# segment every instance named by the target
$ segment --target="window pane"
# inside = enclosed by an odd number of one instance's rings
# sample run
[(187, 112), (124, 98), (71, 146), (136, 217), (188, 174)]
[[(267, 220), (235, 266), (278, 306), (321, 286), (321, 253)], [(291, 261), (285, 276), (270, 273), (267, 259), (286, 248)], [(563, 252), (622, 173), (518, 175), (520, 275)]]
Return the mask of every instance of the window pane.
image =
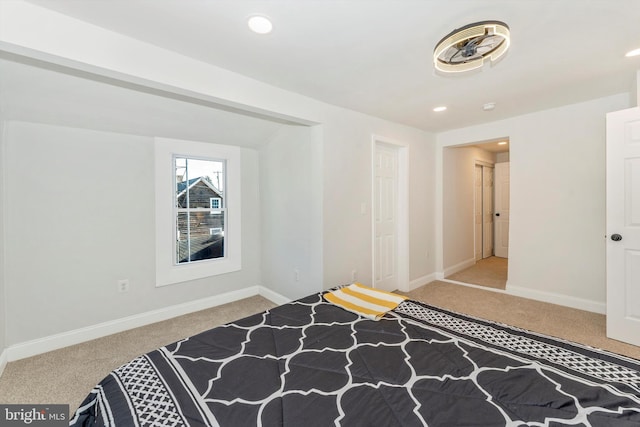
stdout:
[(223, 205), (224, 190), (225, 166), (225, 161), (192, 159), (177, 157), (175, 161), (176, 191), (176, 206), (180, 208), (211, 208), (210, 199), (215, 198), (220, 199)]
[(185, 191), (187, 187), (187, 159), (183, 158), (176, 157), (174, 161), (174, 174), (176, 178), (175, 183), (176, 186), (175, 191), (176, 197), (174, 201), (176, 207), (182, 208), (186, 207), (186, 193)]
[(178, 212), (177, 237), (176, 247), (177, 263), (182, 263), (202, 260), (219, 258), (224, 256), (224, 224), (225, 212), (221, 211), (213, 212), (214, 211)]

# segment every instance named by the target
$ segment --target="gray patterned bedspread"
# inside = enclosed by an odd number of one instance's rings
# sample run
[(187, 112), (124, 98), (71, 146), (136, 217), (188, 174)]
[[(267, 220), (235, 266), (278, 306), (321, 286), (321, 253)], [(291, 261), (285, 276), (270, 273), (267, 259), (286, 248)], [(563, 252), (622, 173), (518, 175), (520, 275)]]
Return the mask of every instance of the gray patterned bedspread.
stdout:
[(126, 426), (546, 426), (574, 425), (585, 426), (640, 426), (640, 361), (497, 323), (481, 320), (409, 300), (379, 321), (367, 320), (327, 303), (317, 294), (185, 339), (139, 357), (112, 372), (92, 390), (71, 421), (71, 425)]

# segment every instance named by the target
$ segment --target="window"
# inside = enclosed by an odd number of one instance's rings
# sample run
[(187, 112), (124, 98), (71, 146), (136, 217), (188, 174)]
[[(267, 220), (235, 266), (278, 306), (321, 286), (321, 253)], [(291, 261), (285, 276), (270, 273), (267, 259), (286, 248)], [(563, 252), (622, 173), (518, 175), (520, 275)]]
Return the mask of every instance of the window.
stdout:
[(156, 138), (155, 143), (156, 189), (156, 285), (161, 286), (236, 271), (241, 268), (240, 149), (236, 147), (206, 143)]
[(222, 207), (221, 198), (212, 198), (214, 197), (210, 198), (210, 209), (219, 209)]
[(224, 194), (225, 161), (216, 159), (189, 158), (182, 156), (174, 156), (175, 179), (175, 210), (176, 238), (175, 243), (176, 263), (188, 263), (224, 257), (224, 233), (213, 234), (211, 230), (215, 229), (224, 230), (226, 214), (226, 209), (222, 209), (221, 201)]

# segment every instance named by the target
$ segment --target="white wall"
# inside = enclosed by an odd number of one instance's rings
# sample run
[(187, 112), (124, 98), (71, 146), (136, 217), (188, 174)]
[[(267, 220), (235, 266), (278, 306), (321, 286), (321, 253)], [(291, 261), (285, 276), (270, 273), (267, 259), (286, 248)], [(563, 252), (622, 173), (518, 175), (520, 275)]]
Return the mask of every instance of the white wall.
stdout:
[[(636, 78), (633, 85), (632, 92), (632, 98), (633, 98), (631, 106), (630, 107), (636, 106), (640, 106), (640, 71), (639, 69), (636, 73)], [(635, 98), (634, 99), (633, 97), (634, 92), (636, 94)]]
[[(260, 211), (258, 187), (258, 152), (251, 149), (242, 149), (242, 249), (242, 271), (160, 288), (155, 287), (155, 260), (153, 138), (23, 122), (8, 122), (6, 136), (6, 158), (5, 243), (7, 247), (5, 269), (8, 330), (6, 344), (10, 345), (226, 292), (260, 284)], [(116, 280), (124, 278), (130, 279), (131, 289), (129, 293), (117, 293)]]
[[(323, 125), (312, 128), (296, 127), (283, 128), (275, 138), (262, 150), (260, 159), (263, 220), (263, 280), (265, 286), (287, 297), (300, 297), (319, 290), (350, 282), (354, 269), (361, 283), (372, 285), (372, 155), (374, 135), (401, 143), (409, 148), (409, 260), (409, 280), (419, 286), (433, 279), (434, 268), (433, 199), (435, 186), (434, 161), (434, 145), (431, 137), (423, 132), (346, 110), (336, 109), (327, 116)], [(322, 234), (316, 237), (312, 231), (320, 229)], [(319, 268), (321, 274), (313, 274), (314, 268)], [(317, 251), (314, 242), (319, 242), (321, 246)], [(297, 283), (294, 270), (299, 271)]]
[(2, 355), (6, 345), (6, 313), (7, 303), (5, 289), (5, 226), (5, 205), (4, 201), (5, 197), (5, 172), (5, 146), (6, 142), (5, 133), (5, 124), (0, 113), (0, 374), (2, 373), (3, 367), (3, 362)]
[[(372, 177), (373, 135), (409, 147), (409, 282), (424, 284), (431, 279), (435, 271), (434, 256), (435, 249), (433, 224), (434, 214), (432, 203), (435, 187), (433, 136), (421, 131), (343, 109), (334, 109), (323, 124), (324, 140), (323, 155), (324, 159), (323, 178), (324, 197), (323, 208), (323, 240), (324, 283), (325, 289), (350, 282), (353, 269), (357, 272), (357, 279), (365, 284), (372, 284)], [(366, 214), (362, 214), (363, 204)]]
[(476, 147), (456, 147), (454, 148), (445, 148), (443, 152), (443, 233), (444, 237), (443, 244), (443, 268), (446, 275), (453, 273), (457, 266), (467, 266), (475, 262), (474, 232), (475, 168), (476, 160), (495, 164), (495, 154)]
[[(590, 101), (485, 124), (442, 133), (437, 136), (438, 156), (442, 156), (442, 147), (508, 136), (510, 140), (511, 190), (509, 280), (506, 288), (516, 294), (596, 311), (604, 312), (605, 290), (605, 116), (607, 112), (628, 108), (630, 100), (627, 93)], [(443, 235), (438, 235), (440, 246)]]
[(286, 126), (260, 150), (260, 202), (262, 214), (262, 277), (262, 285), (275, 292), (291, 299), (296, 299), (322, 290), (321, 223), (322, 196), (321, 177), (322, 160), (321, 155), (321, 141), (317, 141), (317, 130), (309, 127), (295, 126)]
[[(91, 117), (67, 117), (66, 127), (12, 122), (8, 147), (8, 196), (11, 204), (30, 203), (34, 206), (23, 216), (6, 207), (11, 232), (4, 237), (7, 244), (21, 249), (7, 258), (7, 300), (17, 303), (6, 314), (10, 326), (6, 345), (185, 301), (191, 301), (236, 288), (261, 284), (260, 269), (273, 260), (279, 268), (266, 276), (285, 296), (298, 297), (305, 290), (331, 287), (349, 280), (355, 268), (361, 281), (371, 283), (372, 259), (371, 245), (372, 141), (373, 134), (408, 145), (410, 160), (409, 197), (410, 279), (421, 285), (433, 277), (435, 247), (433, 197), (435, 189), (434, 136), (425, 132), (319, 102), (195, 60), (81, 22), (17, 0), (0, 5), (0, 49), (118, 79), (189, 96), (302, 124), (322, 124), (311, 128), (303, 147), (292, 147), (295, 131), (273, 144), (273, 152), (243, 151), (243, 219), (243, 271), (229, 275), (155, 290), (152, 286), (153, 215), (140, 205), (153, 207), (150, 137), (94, 130), (100, 108), (89, 102), (84, 109), (97, 112)], [(271, 197), (260, 192), (259, 178), (260, 158), (270, 165), (291, 148), (291, 161), (301, 160), (312, 172), (293, 166), (318, 194), (305, 195), (301, 184), (288, 181), (283, 200), (312, 200), (313, 208), (290, 211), (288, 218), (296, 230), (289, 240), (297, 243), (286, 250), (261, 240), (261, 223), (272, 225), (277, 221), (270, 210), (261, 221), (260, 199)], [(94, 175), (101, 195), (85, 191), (78, 200), (86, 216), (70, 216), (81, 210), (59, 201), (73, 202), (64, 189), (75, 183), (85, 183), (85, 175)], [(46, 176), (44, 200), (50, 204), (45, 213), (22, 190), (43, 191), (31, 172)], [(300, 287), (277, 283), (280, 276), (291, 278), (291, 260), (300, 265)], [(115, 280), (128, 276), (133, 288), (129, 294), (115, 294)], [(120, 194), (134, 178), (147, 183), (132, 193)], [(40, 226), (44, 214), (57, 218), (58, 227)], [(265, 185), (283, 184), (283, 178), (267, 172)], [(306, 251), (287, 258), (306, 238), (310, 242)], [(19, 230), (35, 224), (37, 233), (22, 237)], [(136, 125), (139, 114), (118, 125), (120, 129)], [(63, 301), (59, 306), (43, 301), (54, 296)], [(261, 248), (274, 251), (261, 258)], [(51, 118), (47, 111), (39, 111), (39, 117)], [(17, 253), (30, 254), (31, 258), (20, 258)], [(361, 214), (362, 202), (369, 213)], [(121, 210), (123, 196), (128, 201)], [(58, 167), (71, 162), (73, 167)]]

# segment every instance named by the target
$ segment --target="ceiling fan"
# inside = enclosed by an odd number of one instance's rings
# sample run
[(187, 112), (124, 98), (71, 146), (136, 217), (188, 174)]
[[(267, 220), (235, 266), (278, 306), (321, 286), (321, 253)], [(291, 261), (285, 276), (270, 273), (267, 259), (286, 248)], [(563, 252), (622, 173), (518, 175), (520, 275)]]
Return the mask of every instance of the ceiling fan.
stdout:
[(451, 32), (438, 42), (434, 50), (434, 64), (437, 70), (444, 72), (459, 72), (468, 71), (482, 66), (485, 58), (495, 61), (506, 52), (510, 44), (510, 36), (509, 27), (501, 21), (483, 21), (464, 26)]

